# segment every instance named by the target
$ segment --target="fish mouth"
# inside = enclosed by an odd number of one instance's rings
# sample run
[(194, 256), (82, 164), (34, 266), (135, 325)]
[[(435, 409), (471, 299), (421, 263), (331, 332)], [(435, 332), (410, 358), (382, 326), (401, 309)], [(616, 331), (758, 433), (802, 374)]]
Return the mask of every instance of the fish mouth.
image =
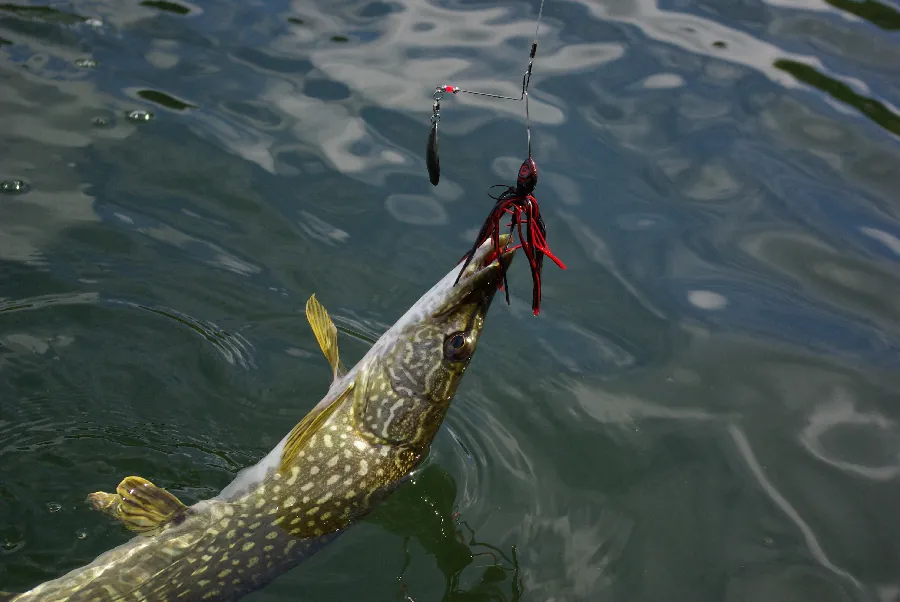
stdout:
[(509, 247), (513, 237), (509, 234), (505, 233), (499, 236), (499, 254), (494, 247), (492, 239), (488, 239), (477, 248), (471, 260), (459, 276), (457, 283), (475, 289), (480, 289), (494, 293), (502, 283), (504, 275), (511, 264), (516, 252), (516, 247)]

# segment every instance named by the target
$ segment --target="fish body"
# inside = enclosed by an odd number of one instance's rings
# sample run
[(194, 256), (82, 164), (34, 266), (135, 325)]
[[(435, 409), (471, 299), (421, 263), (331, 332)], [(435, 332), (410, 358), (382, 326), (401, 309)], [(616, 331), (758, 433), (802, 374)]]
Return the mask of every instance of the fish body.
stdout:
[(494, 258), (488, 241), (455, 284), (460, 268), (454, 268), (401, 317), (350, 371), (345, 370), (338, 356), (336, 329), (324, 309), (313, 296), (307, 305), (307, 316), (335, 377), (325, 397), (264, 459), (240, 473), (217, 497), (187, 507), (169, 493), (138, 477), (126, 477), (115, 494), (95, 493), (88, 498), (95, 506), (142, 534), (96, 558), (93, 562), (11, 598), (17, 602), (112, 602), (118, 600), (176, 602), (235, 600), (263, 586), (327, 545), (384, 499), (420, 464), (438, 430), (478, 342), (491, 301), (515, 252), (511, 249)]

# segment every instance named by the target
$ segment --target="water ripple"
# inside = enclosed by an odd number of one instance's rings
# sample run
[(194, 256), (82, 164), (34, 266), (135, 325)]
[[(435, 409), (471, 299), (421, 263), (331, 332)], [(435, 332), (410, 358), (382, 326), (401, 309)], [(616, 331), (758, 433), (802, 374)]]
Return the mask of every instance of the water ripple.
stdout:
[(244, 336), (239, 333), (225, 331), (214, 324), (193, 318), (170, 308), (156, 308), (135, 304), (134, 307), (168, 318), (191, 329), (199, 334), (206, 340), (216, 347), (228, 363), (248, 369), (255, 366), (252, 354), (253, 346)]
[[(810, 415), (808, 424), (801, 433), (800, 438), (805, 448), (818, 459), (842, 470), (876, 481), (888, 481), (900, 477), (900, 431), (894, 421), (877, 412), (861, 412), (856, 409), (853, 402), (843, 395), (818, 408)], [(845, 454), (865, 454), (866, 448), (871, 448), (868, 454), (881, 457), (876, 459), (866, 459), (856, 462), (838, 457), (840, 452), (829, 448), (827, 441), (829, 431), (838, 431), (832, 438), (837, 439), (832, 445), (839, 444)], [(846, 431), (842, 439), (839, 431)]]
[[(13, 300), (0, 300), (0, 315), (26, 311), (37, 311), (60, 306), (79, 305), (94, 306), (123, 307), (144, 311), (167, 318), (191, 330), (213, 345), (228, 363), (248, 369), (256, 367), (253, 355), (253, 344), (240, 333), (225, 331), (213, 323), (195, 318), (171, 308), (161, 307), (153, 307), (134, 302), (107, 298), (98, 293), (76, 293), (53, 295)], [(15, 333), (3, 336), (2, 341), (5, 348), (13, 350), (17, 348), (25, 349), (33, 353), (45, 353), (51, 345), (55, 348), (69, 344), (74, 340), (69, 335), (58, 335), (47, 342), (26, 333)]]
[(862, 584), (854, 577), (845, 570), (833, 564), (823, 549), (814, 532), (790, 503), (770, 481), (755, 456), (748, 440), (744, 433), (736, 425), (729, 425), (728, 431), (741, 455), (747, 463), (748, 467), (763, 489), (772, 500), (790, 519), (802, 533), (811, 554), (821, 565), (838, 576), (845, 579), (858, 589), (863, 590)]

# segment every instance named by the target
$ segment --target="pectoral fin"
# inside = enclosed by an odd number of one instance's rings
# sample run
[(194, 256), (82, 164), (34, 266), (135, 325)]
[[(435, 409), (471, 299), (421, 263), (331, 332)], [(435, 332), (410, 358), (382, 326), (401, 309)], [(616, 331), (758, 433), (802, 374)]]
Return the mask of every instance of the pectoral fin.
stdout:
[(186, 506), (172, 494), (165, 490), (140, 477), (130, 476), (122, 480), (118, 486), (115, 494), (100, 492), (89, 494), (88, 500), (94, 508), (122, 522), (130, 530), (147, 536), (154, 535), (168, 523), (181, 517), (186, 510)]
[(282, 471), (290, 464), (312, 435), (316, 433), (318, 429), (339, 406), (354, 388), (353, 383), (329, 404), (320, 408), (315, 408), (300, 422), (294, 428), (289, 435), (282, 453), (281, 467)]
[(346, 370), (340, 360), (337, 339), (337, 330), (327, 311), (316, 298), (313, 294), (306, 303), (306, 316), (323, 353), (331, 366), (335, 380), (344, 375)]

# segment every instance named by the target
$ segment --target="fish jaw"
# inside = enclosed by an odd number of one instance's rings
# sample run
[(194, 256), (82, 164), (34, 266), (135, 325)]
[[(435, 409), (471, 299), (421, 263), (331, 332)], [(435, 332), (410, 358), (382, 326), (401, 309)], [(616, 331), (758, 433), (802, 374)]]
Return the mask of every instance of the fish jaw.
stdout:
[(494, 255), (491, 240), (486, 241), (477, 249), (464, 271), (462, 261), (454, 267), (413, 305), (395, 323), (379, 340), (364, 360), (379, 353), (380, 348), (393, 343), (399, 334), (411, 327), (427, 322), (435, 322), (442, 312), (442, 308), (447, 308), (457, 304), (468, 295), (481, 293), (487, 302), (482, 313), (482, 319), (495, 293), (499, 290), (503, 276), (514, 258), (515, 250), (509, 247), (511, 236), (503, 233), (500, 237), (500, 248), (504, 250), (500, 259), (494, 258), (489, 264), (485, 261)]

